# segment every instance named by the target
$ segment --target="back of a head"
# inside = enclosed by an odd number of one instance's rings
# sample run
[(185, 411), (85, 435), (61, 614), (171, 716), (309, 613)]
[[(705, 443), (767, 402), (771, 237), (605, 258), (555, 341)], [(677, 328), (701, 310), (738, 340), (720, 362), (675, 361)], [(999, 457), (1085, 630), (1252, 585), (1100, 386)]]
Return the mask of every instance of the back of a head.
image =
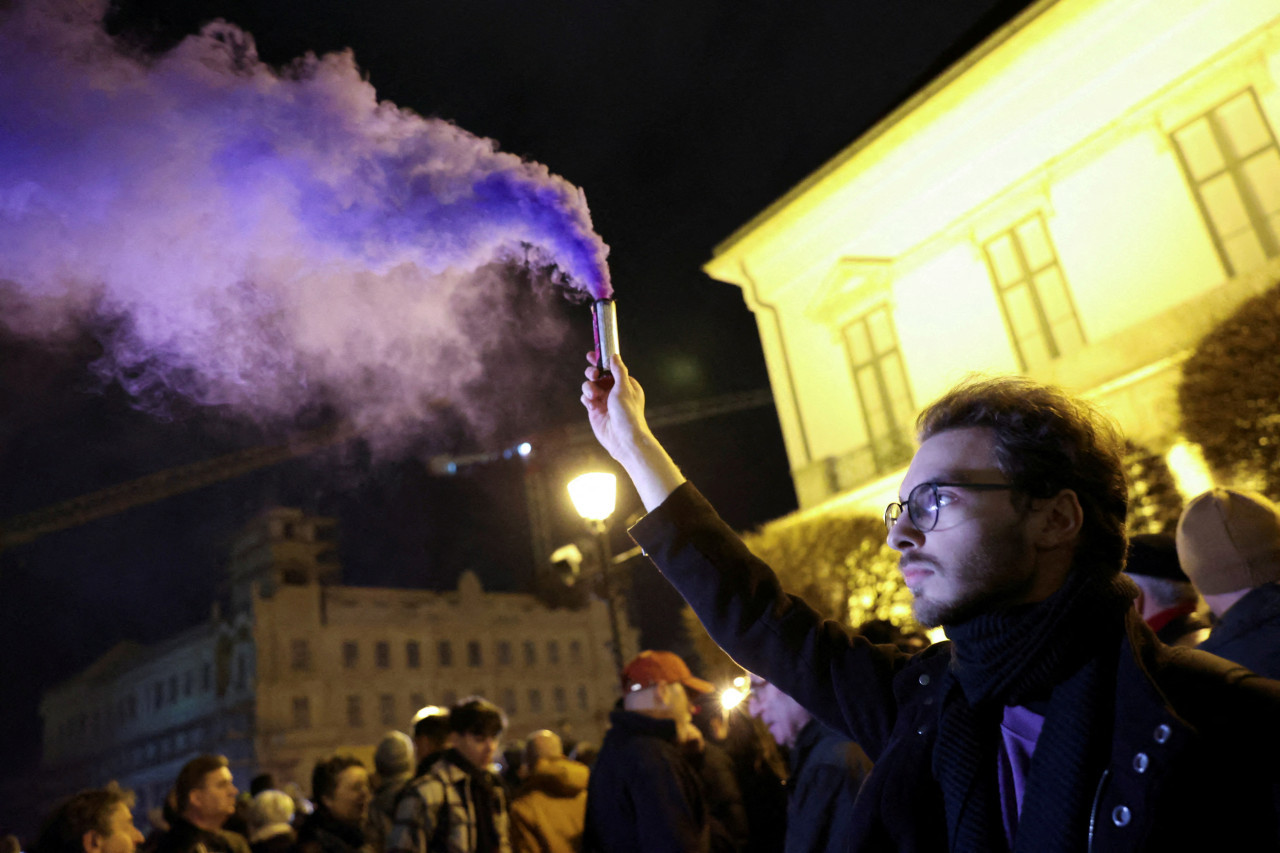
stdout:
[(527, 737), (523, 756), (524, 766), (529, 772), (533, 771), (539, 760), (544, 759), (550, 760), (564, 757), (563, 744), (560, 736), (549, 730), (544, 729), (533, 732)]
[(204, 754), (189, 760), (179, 771), (174, 784), (175, 800), (178, 815), (184, 814), (189, 805), (189, 796), (191, 792), (202, 787), (208, 774), (229, 766), (228, 760), (224, 756), (209, 754)]
[(374, 759), (375, 770), (384, 780), (412, 772), (414, 757), (414, 745), (409, 736), (399, 731), (389, 731), (381, 740), (375, 750)]
[(1125, 556), (1128, 491), (1123, 462), (1123, 445), (1115, 424), (1088, 403), (1072, 397), (1057, 388), (1019, 377), (972, 378), (959, 384), (922, 411), (917, 420), (918, 437), (921, 442), (938, 433), (961, 428), (990, 428), (994, 436), (994, 450), (999, 468), (1018, 491), (1034, 499), (1052, 497), (1065, 488), (1074, 491), (1081, 505), (1084, 519), (1073, 565), (1108, 574), (1120, 571)]
[(1177, 527), (1177, 549), (1183, 569), (1203, 595), (1217, 595), (1251, 588), (1280, 580), (1280, 509), (1263, 495), (1253, 492), (1223, 488), (1214, 488), (1192, 499), (1187, 505)]
[(102, 788), (89, 789), (79, 792), (62, 803), (47, 817), (34, 845), (30, 849), (30, 853), (84, 853), (83, 838), (86, 833), (95, 831), (105, 836), (111, 832), (110, 819), (113, 811), (120, 803), (131, 809), (134, 801), (133, 794), (112, 782)]
[(474, 696), (463, 699), (449, 710), (449, 730), (456, 735), (466, 733), (482, 737), (495, 737), (501, 735), (507, 727), (507, 720), (504, 712), (494, 704), (480, 697)]
[(418, 711), (413, 720), (413, 738), (418, 739), (423, 739), (435, 745), (443, 745), (451, 734), (450, 725), (450, 714), (448, 709), (435, 706), (426, 706)]
[(286, 793), (280, 790), (268, 789), (260, 792), (253, 797), (248, 816), (250, 832), (250, 841), (254, 843), (289, 831), (295, 811), (293, 799)]
[(251, 779), (249, 787), (249, 793), (251, 798), (264, 791), (278, 788), (274, 775), (270, 773), (261, 773)]
[(1138, 582), (1144, 594), (1150, 598), (1155, 606), (1163, 609), (1194, 602), (1198, 599), (1196, 590), (1182, 569), (1178, 557), (1175, 538), (1168, 533), (1137, 534), (1130, 539), (1125, 571)]

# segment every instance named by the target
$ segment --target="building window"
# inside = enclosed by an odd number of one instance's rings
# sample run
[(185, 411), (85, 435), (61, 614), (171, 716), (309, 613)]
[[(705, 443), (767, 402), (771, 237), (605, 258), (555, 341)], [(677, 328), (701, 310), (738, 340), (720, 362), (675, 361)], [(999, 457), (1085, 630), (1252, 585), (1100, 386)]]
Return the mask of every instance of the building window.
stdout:
[(482, 663), (481, 643), (477, 641), (469, 641), (467, 645), (467, 654), (468, 666), (473, 667), (480, 667)]
[(498, 665), (506, 666), (512, 664), (512, 651), (510, 641), (500, 641), (497, 645), (497, 661)]
[(533, 641), (524, 641), (523, 646), (523, 650), (524, 662), (526, 666), (534, 666), (537, 662), (536, 647)]
[(587, 710), (588, 706), (588, 691), (585, 685), (579, 685), (576, 692), (577, 698), (577, 706), (579, 710)]
[(569, 654), (571, 663), (576, 664), (580, 664), (582, 661), (582, 645), (580, 641), (575, 639), (569, 642)]
[(342, 654), (343, 656), (343, 664), (345, 668), (355, 668), (358, 663), (358, 645), (356, 641), (347, 640), (343, 644)]
[(416, 669), (420, 667), (420, 645), (418, 641), (408, 641), (406, 644), (406, 663), (408, 668)]
[(854, 379), (870, 452), (870, 465), (862, 479), (897, 467), (911, 458), (912, 448), (910, 422), (915, 412), (889, 306), (884, 304), (868, 312), (847, 325), (842, 330), (851, 372)]
[(1171, 133), (1182, 168), (1229, 277), (1260, 266), (1266, 259), (1280, 255), (1280, 148), (1251, 88), (1236, 95)]
[(452, 666), (452, 650), (450, 641), (444, 640), (438, 642), (438, 659), (440, 667), (448, 667)]
[(1084, 336), (1068, 286), (1042, 215), (1035, 214), (987, 241), (983, 246), (990, 273), (999, 297), (1006, 324), (1023, 372), (1033, 371), (1053, 360), (1078, 350), (1084, 345)]
[(379, 698), (379, 709), (381, 724), (385, 726), (395, 725), (396, 721), (395, 704), (394, 696), (390, 694), (382, 694)]
[(528, 703), (531, 712), (537, 713), (542, 711), (542, 697), (539, 689), (533, 688), (528, 691)]
[(505, 688), (501, 690), (500, 699), (500, 704), (504, 711), (509, 715), (514, 715), (516, 712), (516, 695), (514, 689), (509, 688)]
[(346, 713), (348, 726), (356, 729), (364, 726), (361, 702), (361, 697), (358, 695), (348, 695)]
[(381, 669), (386, 669), (390, 667), (390, 650), (389, 643), (385, 641), (380, 641), (375, 644), (375, 665)]
[(553, 692), (553, 701), (554, 707), (557, 712), (565, 712), (567, 709), (567, 703), (566, 692), (562, 686), (556, 686)]
[(311, 725), (311, 719), (309, 698), (305, 696), (301, 696), (292, 698), (292, 710), (293, 728), (298, 729), (308, 729)]
[(290, 649), (290, 666), (293, 671), (305, 672), (311, 670), (311, 660), (309, 643), (307, 639), (292, 639)]
[(560, 661), (559, 646), (557, 640), (552, 640), (547, 642), (547, 659), (549, 664), (558, 664)]

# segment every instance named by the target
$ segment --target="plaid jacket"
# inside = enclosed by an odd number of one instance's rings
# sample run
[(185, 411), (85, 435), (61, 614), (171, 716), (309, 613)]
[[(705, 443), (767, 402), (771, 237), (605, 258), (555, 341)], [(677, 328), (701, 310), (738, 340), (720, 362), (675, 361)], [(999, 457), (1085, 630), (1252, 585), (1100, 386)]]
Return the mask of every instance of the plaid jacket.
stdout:
[[(392, 826), (386, 840), (386, 853), (474, 853), (476, 841), (476, 815), (470, 775), (450, 761), (446, 756), (431, 765), (424, 774), (410, 781), (397, 799)], [(497, 807), (493, 819), (501, 853), (511, 853), (506, 798), (500, 781), (493, 777), (494, 801)]]

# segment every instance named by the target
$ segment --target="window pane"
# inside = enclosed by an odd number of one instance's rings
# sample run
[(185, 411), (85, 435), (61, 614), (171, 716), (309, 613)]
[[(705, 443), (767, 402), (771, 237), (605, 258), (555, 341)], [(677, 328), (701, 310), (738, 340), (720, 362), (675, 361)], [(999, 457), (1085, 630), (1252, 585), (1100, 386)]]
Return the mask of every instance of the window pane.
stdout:
[(439, 666), (444, 667), (452, 666), (452, 651), (450, 641), (438, 641), (438, 658)]
[(1066, 291), (1065, 283), (1059, 269), (1055, 267), (1042, 272), (1035, 277), (1036, 292), (1047, 321), (1052, 325), (1074, 317), (1074, 312)]
[(1263, 212), (1269, 214), (1280, 210), (1280, 152), (1273, 148), (1253, 158), (1243, 165), (1243, 170), (1246, 180), (1259, 202)]
[(524, 665), (531, 666), (536, 664), (536, 649), (535, 644), (531, 641), (525, 641), (523, 644)]
[(872, 341), (873, 352), (878, 355), (883, 354), (896, 348), (893, 332), (888, 311), (882, 308), (875, 311), (868, 315), (867, 321)]
[(1215, 141), (1206, 118), (1201, 118), (1175, 133), (1174, 137), (1186, 161), (1192, 178), (1198, 182), (1226, 167), (1222, 155)]
[(375, 646), (375, 663), (378, 668), (390, 668), (390, 658), (389, 643), (385, 641), (378, 641)]
[(586, 710), (588, 707), (588, 693), (587, 688), (583, 685), (577, 686), (577, 705), (580, 710)]
[(553, 699), (555, 710), (558, 712), (563, 712), (567, 710), (567, 702), (566, 693), (563, 687), (558, 686), (554, 688)]
[(1052, 247), (1043, 220), (1037, 216), (1017, 226), (1016, 232), (1029, 269), (1034, 271), (1056, 263)]
[(1230, 175), (1224, 174), (1205, 182), (1201, 188), (1201, 194), (1206, 208), (1214, 225), (1220, 236), (1224, 237), (1250, 226), (1247, 214)]
[(1005, 297), (1005, 304), (1015, 336), (1020, 340), (1026, 337), (1039, 334), (1040, 330), (1037, 311), (1033, 303), (1028, 286), (1020, 285), (1006, 292)]
[(1005, 286), (1022, 278), (1024, 273), (1015, 253), (1010, 235), (1005, 234), (989, 242), (985, 247), (996, 276), (996, 284)]
[(1228, 139), (1236, 158), (1243, 158), (1270, 144), (1270, 135), (1251, 93), (1246, 92), (1216, 110), (1216, 117), (1224, 134)]
[(420, 668), (420, 645), (418, 641), (408, 641), (406, 644), (406, 663), (409, 668)]
[(874, 366), (867, 366), (857, 371), (857, 381), (863, 395), (863, 401), (866, 409), (865, 414), (873, 440), (889, 432), (889, 426), (887, 413), (884, 408), (876, 378), (876, 371)]
[(379, 707), (381, 724), (389, 726), (395, 725), (396, 720), (394, 696), (389, 694), (382, 694), (379, 698)]
[(531, 711), (536, 713), (542, 711), (542, 701), (540, 692), (537, 688), (528, 690), (528, 703)]
[(510, 665), (512, 661), (511, 648), (510, 642), (506, 641), (500, 641), (497, 647), (497, 661), (499, 665)]
[(547, 659), (550, 664), (558, 664), (560, 659), (558, 641), (552, 640), (547, 642)]
[(1052, 325), (1051, 329), (1058, 352), (1059, 357), (1068, 356), (1081, 349), (1084, 343), (1080, 328), (1074, 317), (1068, 317)]
[(868, 333), (864, 322), (858, 321), (845, 328), (845, 336), (849, 346), (850, 356), (855, 367), (868, 363), (871, 359), (871, 350), (868, 339)]
[(904, 373), (900, 355), (896, 351), (885, 356), (881, 361), (881, 374), (888, 391), (887, 409), (889, 422), (896, 429), (908, 421), (912, 414), (909, 393), (906, 386)]
[(1027, 370), (1034, 370), (1046, 364), (1052, 360), (1052, 355), (1042, 334), (1037, 334), (1019, 339), (1019, 345)]
[(1239, 233), (1223, 240), (1224, 247), (1232, 268), (1233, 274), (1237, 274), (1256, 268), (1265, 262), (1266, 256), (1256, 234), (1251, 230)]
[(480, 667), (482, 664), (481, 644), (477, 641), (469, 641), (467, 646), (468, 664), (471, 667)]

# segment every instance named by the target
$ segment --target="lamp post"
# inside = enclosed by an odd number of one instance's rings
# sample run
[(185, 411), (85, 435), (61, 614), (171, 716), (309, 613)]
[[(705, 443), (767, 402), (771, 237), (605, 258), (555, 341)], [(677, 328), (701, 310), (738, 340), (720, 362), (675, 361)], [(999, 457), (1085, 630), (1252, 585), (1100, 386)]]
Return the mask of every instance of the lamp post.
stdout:
[(602, 588), (606, 602), (611, 634), (611, 643), (616, 670), (621, 673), (624, 665), (615, 599), (612, 588), (611, 572), (612, 554), (607, 533), (607, 519), (613, 514), (616, 504), (616, 476), (610, 473), (595, 472), (581, 475), (567, 484), (571, 499), (578, 514), (587, 521), (595, 535), (600, 559)]

